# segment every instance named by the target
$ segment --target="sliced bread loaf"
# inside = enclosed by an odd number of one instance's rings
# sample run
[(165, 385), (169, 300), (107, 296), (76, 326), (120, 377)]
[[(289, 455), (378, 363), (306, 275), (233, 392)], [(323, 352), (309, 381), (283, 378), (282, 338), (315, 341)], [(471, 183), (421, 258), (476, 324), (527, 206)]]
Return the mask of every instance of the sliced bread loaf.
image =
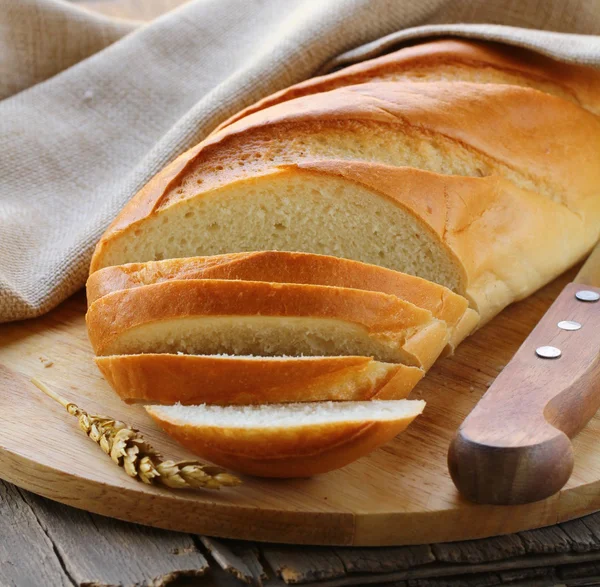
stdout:
[(390, 440), (406, 428), (423, 410), (425, 402), (421, 401), (397, 400), (399, 401), (331, 402), (253, 406), (150, 406), (146, 408), (151, 417), (169, 434), (192, 452), (217, 464), (242, 473), (267, 477), (306, 477), (340, 468), (367, 454)]
[(106, 379), (121, 398), (128, 403), (191, 404), (242, 405), (299, 402), (373, 400), (405, 399), (424, 374), (421, 369), (404, 365), (378, 362), (368, 357), (345, 356), (333, 357), (278, 357), (208, 356), (147, 353), (141, 354), (95, 357), (96, 363)]
[(418, 82), (459, 81), (515, 85), (533, 88), (563, 98), (581, 106), (593, 113), (600, 114), (600, 72), (592, 67), (563, 63), (537, 53), (523, 49), (495, 43), (476, 42), (459, 39), (443, 39), (404, 48), (385, 55), (350, 66), (331, 74), (312, 78), (268, 96), (231, 117), (219, 126), (217, 131), (249, 114), (288, 100), (311, 94), (333, 90), (340, 87), (376, 81), (407, 81)]
[(347, 355), (368, 356), (384, 362), (397, 362), (428, 369), (447, 344), (448, 331), (445, 323), (434, 318), (430, 312), (391, 295), (375, 292), (343, 288), (310, 285), (218, 280), (175, 280), (111, 293), (100, 298), (90, 306), (86, 318), (90, 340), (97, 355), (152, 353), (223, 354), (269, 356), (318, 356)]
[(208, 257), (184, 258), (107, 267), (92, 274), (87, 283), (88, 304), (109, 293), (123, 289), (129, 289), (166, 281), (186, 279), (226, 279), (333, 286), (380, 292), (394, 295), (430, 312), (437, 318), (447, 323), (450, 332), (449, 351), (453, 350), (477, 325), (479, 318), (477, 313), (469, 308), (466, 299), (439, 285), (423, 279), (377, 266), (324, 255), (279, 251), (259, 251), (261, 252), (238, 253)]

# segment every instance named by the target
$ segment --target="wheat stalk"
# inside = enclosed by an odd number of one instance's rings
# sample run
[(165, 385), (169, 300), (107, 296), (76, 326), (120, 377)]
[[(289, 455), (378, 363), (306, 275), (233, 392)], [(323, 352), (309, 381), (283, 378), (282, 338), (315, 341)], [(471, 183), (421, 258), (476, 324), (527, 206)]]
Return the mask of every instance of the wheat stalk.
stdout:
[(70, 402), (33, 377), (32, 383), (47, 395), (65, 407), (68, 413), (78, 418), (79, 426), (117, 465), (122, 466), (128, 475), (150, 485), (158, 483), (171, 488), (194, 489), (200, 488), (217, 489), (236, 486), (242, 483), (239, 479), (219, 467), (201, 464), (195, 461), (179, 461), (163, 460), (162, 456), (144, 439), (140, 432), (132, 428), (123, 422), (108, 417), (89, 414), (74, 403)]

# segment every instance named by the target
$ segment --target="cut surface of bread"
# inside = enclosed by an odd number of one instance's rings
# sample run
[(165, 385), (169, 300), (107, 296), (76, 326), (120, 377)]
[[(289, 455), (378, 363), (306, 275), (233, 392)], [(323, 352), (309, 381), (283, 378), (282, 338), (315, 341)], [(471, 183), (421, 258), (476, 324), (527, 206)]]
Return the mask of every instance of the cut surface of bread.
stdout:
[(476, 326), (479, 318), (476, 312), (469, 309), (467, 300), (442, 286), (417, 277), (376, 266), (331, 256), (282, 251), (259, 251), (261, 252), (237, 253), (209, 257), (179, 258), (160, 261), (107, 267), (92, 274), (87, 283), (87, 298), (90, 305), (99, 298), (114, 291), (129, 289), (166, 281), (186, 279), (228, 279), (333, 286), (380, 292), (394, 295), (430, 312), (437, 318), (446, 322), (450, 331), (450, 350), (456, 347)]
[(392, 400), (406, 398), (425, 373), (421, 369), (403, 365), (378, 362), (368, 357), (345, 356), (335, 357), (266, 357), (178, 355), (177, 354), (144, 354), (95, 357), (96, 364), (113, 389), (126, 403), (189, 404), (243, 405), (300, 402), (331, 401), (361, 401), (373, 399)]
[[(336, 214), (348, 225), (356, 225), (355, 250), (374, 249), (373, 242), (394, 250), (396, 242), (385, 230), (367, 233), (355, 208), (374, 217), (384, 211), (370, 209), (366, 200), (345, 210), (335, 203), (345, 201), (344, 190), (337, 194), (337, 185), (328, 186), (330, 205), (322, 205), (302, 221), (313, 242), (310, 248), (290, 247), (287, 235), (299, 215), (272, 217), (270, 207), (250, 206), (255, 194), (251, 182), (286, 164), (308, 165), (326, 159), (378, 163), (401, 167), (408, 166), (450, 176), (502, 178), (517, 190), (532, 192), (556, 203), (584, 221), (583, 239), (587, 242), (591, 230), (600, 224), (600, 199), (596, 196), (600, 178), (600, 119), (573, 104), (532, 89), (492, 84), (453, 83), (378, 83), (347, 87), (286, 102), (243, 118), (180, 157), (157, 176), (127, 205), (102, 238), (92, 259), (92, 272), (104, 266), (165, 258), (216, 254), (265, 248), (299, 250), (343, 256), (401, 270), (405, 251), (388, 253), (394, 259), (386, 262), (386, 251), (341, 255), (336, 233), (328, 229)], [(419, 271), (407, 270), (453, 288), (458, 284), (450, 279), (454, 272), (434, 277), (440, 266), (436, 248), (429, 248), (435, 270), (426, 275), (429, 260), (419, 257), (410, 261)], [(218, 188), (234, 191), (242, 185), (247, 197), (241, 210), (233, 207), (225, 194), (220, 203), (213, 200)], [(302, 191), (307, 200), (323, 202), (321, 186), (307, 185)], [(263, 224), (270, 233), (267, 248), (253, 237)], [(413, 228), (405, 221), (397, 230), (404, 233)], [(224, 246), (220, 237), (226, 231), (232, 239)], [(214, 201), (213, 213), (207, 214), (207, 200)], [(286, 191), (277, 193), (279, 201), (286, 201)], [(417, 233), (425, 242), (429, 239), (425, 233)]]
[(408, 400), (386, 401), (375, 401), (365, 402), (330, 402), (253, 406), (146, 406), (147, 412), (165, 431), (187, 448), (201, 457), (236, 471), (252, 475), (271, 477), (306, 477), (343, 467), (389, 441), (408, 426), (424, 409), (425, 402)]
[(389, 54), (353, 65), (331, 74), (312, 78), (268, 96), (231, 117), (218, 127), (217, 131), (247, 115), (285, 101), (307, 95), (331, 90), (344, 86), (377, 81), (411, 81), (415, 82), (458, 81), (515, 85), (533, 88), (563, 98), (581, 106), (596, 114), (600, 114), (600, 73), (594, 68), (573, 64), (565, 64), (534, 52), (495, 43), (474, 42), (457, 39), (443, 39), (401, 49)]
[(434, 318), (430, 312), (391, 295), (353, 289), (310, 285), (218, 280), (175, 280), (112, 293), (102, 297), (91, 305), (86, 316), (89, 338), (97, 355), (161, 353), (211, 354), (313, 356), (348, 355), (369, 356), (385, 362), (399, 362), (428, 369), (441, 353), (449, 338), (446, 324)]

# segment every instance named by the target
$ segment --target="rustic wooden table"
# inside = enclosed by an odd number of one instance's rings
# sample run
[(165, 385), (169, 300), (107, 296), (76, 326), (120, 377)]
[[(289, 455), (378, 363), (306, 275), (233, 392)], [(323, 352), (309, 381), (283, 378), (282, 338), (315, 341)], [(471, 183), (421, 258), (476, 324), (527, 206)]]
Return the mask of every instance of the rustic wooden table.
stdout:
[[(55, 503), (0, 481), (0, 586), (145, 585), (211, 585), (224, 586), (246, 584), (282, 585), (286, 583), (302, 583), (306, 585), (382, 585), (429, 587), (448, 585), (466, 587), (482, 585), (600, 585), (600, 513), (549, 528), (483, 540), (458, 543), (374, 549), (298, 547), (229, 542), (148, 528), (103, 517)], [(185, 2), (181, 0), (88, 0), (77, 2), (82, 6), (109, 15), (141, 20), (149, 20)]]

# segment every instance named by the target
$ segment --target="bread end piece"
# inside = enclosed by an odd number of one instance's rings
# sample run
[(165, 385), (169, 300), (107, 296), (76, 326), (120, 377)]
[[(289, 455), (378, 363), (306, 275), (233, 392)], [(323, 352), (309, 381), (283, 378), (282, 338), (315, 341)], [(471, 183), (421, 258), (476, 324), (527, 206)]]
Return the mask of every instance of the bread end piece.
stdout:
[(265, 406), (222, 407), (212, 406), (146, 406), (146, 410), (159, 426), (186, 448), (202, 458), (237, 472), (254, 476), (284, 478), (310, 477), (344, 467), (389, 441), (405, 429), (424, 409), (425, 401), (398, 400), (363, 402), (327, 402)]

